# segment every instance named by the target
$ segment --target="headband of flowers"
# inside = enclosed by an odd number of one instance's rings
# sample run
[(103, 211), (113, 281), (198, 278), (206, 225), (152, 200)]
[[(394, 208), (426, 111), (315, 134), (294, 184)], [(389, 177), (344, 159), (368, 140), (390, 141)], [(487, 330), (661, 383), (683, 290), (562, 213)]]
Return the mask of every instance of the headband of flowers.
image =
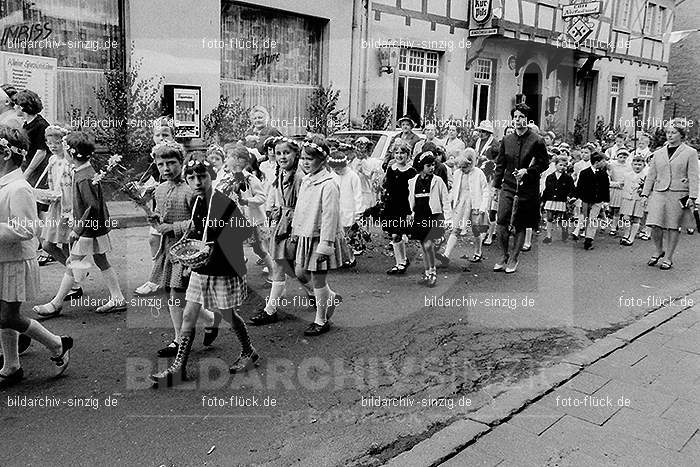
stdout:
[[(17, 146), (10, 145), (8, 141), (4, 138), (0, 138), (0, 146), (10, 151), (10, 153), (14, 153), (26, 157), (27, 153), (27, 150), (16, 147)], [(9, 160), (10, 156), (4, 158), (4, 160)]]
[(184, 155), (184, 148), (181, 144), (174, 141), (162, 140), (154, 146), (151, 150), (151, 157), (154, 158), (156, 150), (160, 148), (165, 147), (176, 150), (180, 152)]
[(207, 161), (201, 161), (195, 159), (189, 160), (186, 165), (186, 167), (191, 168), (201, 165), (207, 168), (211, 167), (211, 164)]
[(424, 161), (426, 158), (431, 157), (435, 157), (435, 156), (432, 151), (427, 151), (421, 155), (419, 159), (419, 161)]
[(341, 142), (338, 149), (342, 151), (347, 151), (351, 150), (358, 151), (359, 149), (358, 147), (352, 144), (344, 143)]
[(220, 155), (222, 159), (224, 159), (226, 154), (223, 148), (223, 147), (220, 146), (216, 144), (212, 144), (207, 148), (206, 153), (207, 155), (211, 153), (216, 153)]
[(323, 155), (327, 157), (328, 156), (328, 152), (323, 148), (319, 145), (315, 143), (306, 141), (308, 142), (303, 142), (303, 147), (307, 148), (311, 148), (316, 150), (323, 154)]
[(58, 132), (62, 134), (62, 136), (64, 136), (68, 135), (71, 131), (59, 125), (51, 124), (53, 125), (49, 125), (45, 130), (45, 133), (50, 132)]
[(275, 145), (282, 143), (286, 143), (291, 145), (297, 149), (301, 148), (299, 142), (293, 139), (286, 137), (275, 137), (274, 141), (273, 141)]

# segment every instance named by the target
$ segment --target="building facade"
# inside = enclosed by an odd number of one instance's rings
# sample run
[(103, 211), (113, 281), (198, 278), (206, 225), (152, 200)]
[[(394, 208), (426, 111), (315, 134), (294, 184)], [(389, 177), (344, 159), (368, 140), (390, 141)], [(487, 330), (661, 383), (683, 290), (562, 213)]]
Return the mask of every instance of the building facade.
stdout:
[[(417, 122), (455, 120), (470, 127), (485, 119), (496, 121), (499, 136), (515, 102), (525, 102), (534, 109), (532, 121), (563, 136), (577, 132), (590, 139), (599, 119), (602, 125), (632, 133), (632, 110), (627, 105), (635, 98), (640, 100), (642, 124), (649, 126), (663, 117), (662, 87), (667, 81), (670, 48), (662, 37), (673, 29), (675, 0), (608, 0), (585, 2), (578, 0), (320, 0), (203, 0), (195, 3), (183, 0), (35, 0), (0, 0), (1, 50), (54, 57), (58, 60), (58, 120), (73, 108), (100, 110), (91, 88), (104, 84), (103, 70), (129, 66), (129, 60), (142, 59), (141, 78), (162, 76), (166, 84), (201, 87), (201, 118), (218, 105), (219, 96), (242, 97), (246, 105), (262, 104), (269, 109), (275, 125), (285, 134), (302, 133), (308, 123), (308, 99), (319, 84), (340, 90), (340, 105), (351, 119), (358, 119), (376, 103), (390, 106), (393, 120), (407, 113)], [(53, 47), (31, 48), (17, 39), (53, 39)], [(105, 43), (111, 47), (90, 47)]]
[[(689, 130), (690, 135), (696, 138), (700, 137), (700, 95), (697, 91), (697, 78), (700, 72), (700, 32), (696, 32), (686, 38), (671, 46), (671, 50), (669, 66), (669, 81), (676, 85), (673, 95), (666, 104), (665, 115), (667, 119), (675, 116), (691, 120), (695, 123)], [(674, 29), (680, 31), (700, 28), (700, 6), (697, 1), (687, 0), (677, 6)]]
[[(669, 48), (662, 40), (663, 34), (671, 31), (674, 5), (672, 1), (660, 0), (652, 3), (640, 0), (588, 2), (577, 6), (568, 0), (478, 0), (464, 1), (442, 0), (380, 0), (368, 2), (366, 37), (362, 49), (367, 55), (367, 101), (359, 105), (364, 108), (378, 102), (390, 104), (396, 116), (407, 114), (420, 121), (456, 118), (469, 126), (486, 119), (504, 123), (509, 117), (509, 111), (516, 102), (526, 102), (533, 110), (532, 120), (541, 127), (563, 135), (581, 131), (590, 139), (598, 119), (605, 125), (631, 133), (633, 129), (632, 109), (626, 106), (635, 97), (640, 99), (642, 121), (652, 124), (664, 116), (660, 90), (667, 80)], [(398, 48), (397, 73), (376, 73), (378, 49), (381, 45)]]

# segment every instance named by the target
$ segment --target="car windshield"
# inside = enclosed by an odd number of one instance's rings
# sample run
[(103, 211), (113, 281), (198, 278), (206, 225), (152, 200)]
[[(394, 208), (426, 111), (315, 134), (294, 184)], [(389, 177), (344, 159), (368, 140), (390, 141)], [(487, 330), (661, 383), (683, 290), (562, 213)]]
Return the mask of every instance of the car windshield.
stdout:
[(383, 134), (355, 132), (351, 133), (345, 132), (338, 132), (332, 136), (340, 140), (349, 144), (356, 144), (357, 139), (361, 137), (366, 137), (372, 142), (372, 153), (370, 157), (382, 159), (383, 155), (382, 150), (386, 145), (388, 136)]

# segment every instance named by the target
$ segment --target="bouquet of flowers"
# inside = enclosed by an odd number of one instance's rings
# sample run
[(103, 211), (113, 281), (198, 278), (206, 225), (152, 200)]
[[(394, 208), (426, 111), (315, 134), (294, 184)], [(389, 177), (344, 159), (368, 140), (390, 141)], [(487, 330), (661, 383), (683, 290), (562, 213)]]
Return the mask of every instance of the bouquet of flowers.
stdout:
[(152, 217), (153, 213), (147, 203), (149, 198), (144, 195), (139, 184), (135, 181), (130, 180), (126, 168), (120, 164), (123, 156), (116, 154), (108, 159), (105, 167), (94, 175), (92, 182), (94, 184), (102, 182), (108, 183), (115, 186), (144, 210), (147, 216)]

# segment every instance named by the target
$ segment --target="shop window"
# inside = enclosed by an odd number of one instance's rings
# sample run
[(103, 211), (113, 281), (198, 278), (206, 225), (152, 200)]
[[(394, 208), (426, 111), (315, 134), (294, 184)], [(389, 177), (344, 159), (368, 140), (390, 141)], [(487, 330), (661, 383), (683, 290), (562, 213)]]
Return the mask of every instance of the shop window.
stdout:
[(641, 80), (639, 86), (640, 117), (643, 125), (645, 128), (651, 120), (653, 108), (653, 102), (655, 91), (656, 83), (652, 81), (647, 81)]
[(439, 58), (438, 53), (416, 49), (401, 49), (399, 56), (399, 71), (396, 114), (398, 116), (408, 115), (419, 124), (423, 124), (426, 117), (434, 117), (437, 93), (437, 83), (439, 71)]
[(612, 77), (611, 81), (610, 90), (610, 105), (609, 124), (615, 125), (618, 120), (618, 116), (621, 96), (622, 82), (623, 79), (619, 77)]
[(222, 50), (221, 70), (222, 78), (269, 83), (312, 85), (320, 85), (322, 32), (325, 24), (322, 20), (224, 1), (222, 5), (222, 42), (227, 45)]
[(120, 23), (120, 12), (123, 7), (123, 0), (94, 0), (89, 2), (82, 0), (38, 0), (31, 2), (16, 0), (0, 0), (0, 51), (57, 58), (59, 67), (102, 70), (118, 68), (123, 61), (123, 35)]
[(493, 76), (493, 61), (488, 59), (477, 59), (474, 69), (474, 80), (472, 100), (472, 116), (475, 125), (484, 120), (490, 119), (490, 109), (491, 91)]

